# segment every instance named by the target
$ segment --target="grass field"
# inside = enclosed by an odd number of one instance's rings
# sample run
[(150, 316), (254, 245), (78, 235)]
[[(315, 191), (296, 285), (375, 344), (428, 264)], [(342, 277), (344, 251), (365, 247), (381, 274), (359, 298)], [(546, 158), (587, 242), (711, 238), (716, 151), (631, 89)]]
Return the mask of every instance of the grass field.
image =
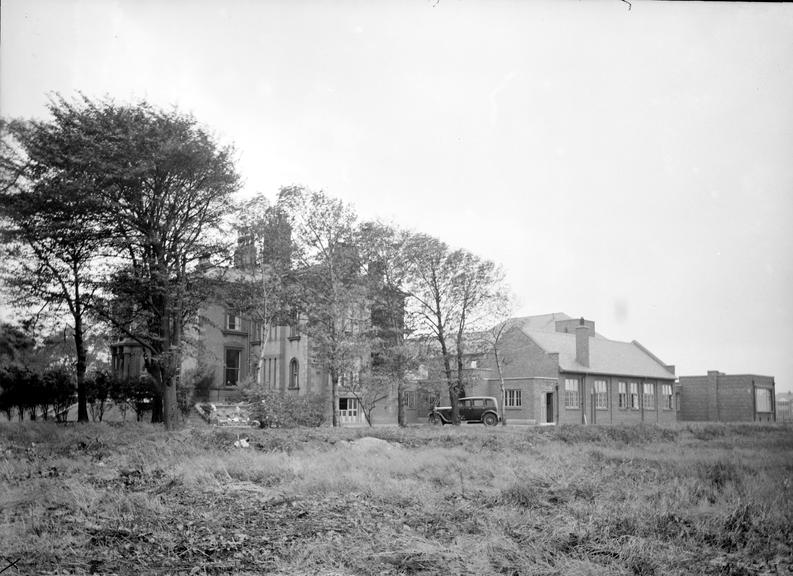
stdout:
[(145, 424), (60, 426), (44, 423), (0, 424), (0, 570), (16, 561), (4, 574), (368, 574), (614, 574), (637, 575), (700, 574), (738, 575), (790, 573), (793, 568), (793, 427), (755, 425), (605, 428), (587, 427), (485, 429), (481, 427), (265, 430), (252, 431), (249, 449), (234, 449), (235, 431), (191, 427), (171, 434)]

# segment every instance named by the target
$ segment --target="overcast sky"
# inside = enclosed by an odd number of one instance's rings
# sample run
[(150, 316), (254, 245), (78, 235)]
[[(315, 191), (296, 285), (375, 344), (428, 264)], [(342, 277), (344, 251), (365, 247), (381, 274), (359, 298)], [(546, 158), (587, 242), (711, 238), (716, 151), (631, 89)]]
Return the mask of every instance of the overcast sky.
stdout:
[(379, 217), (436, 236), (503, 264), (520, 303), (515, 315), (561, 312), (594, 320), (599, 333), (616, 340), (638, 340), (685, 376), (712, 370), (776, 376), (777, 391), (793, 390), (793, 67), (793, 4), (642, 2), (549, 2), (446, 0), (343, 2), (2, 0), (0, 112), (5, 117), (46, 117), (47, 94), (109, 96), (125, 102), (140, 99), (190, 112), (236, 150), (246, 195), (261, 191), (273, 197), (282, 185), (302, 184), (347, 200), (365, 217)]

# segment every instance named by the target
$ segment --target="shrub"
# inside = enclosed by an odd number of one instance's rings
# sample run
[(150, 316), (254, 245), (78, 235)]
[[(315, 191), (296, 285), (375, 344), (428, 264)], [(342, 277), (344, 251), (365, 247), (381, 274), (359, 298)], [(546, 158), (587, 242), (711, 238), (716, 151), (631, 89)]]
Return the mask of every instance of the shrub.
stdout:
[(72, 372), (66, 368), (59, 367), (50, 369), (45, 372), (40, 380), (39, 392), (44, 399), (43, 402), (39, 402), (46, 420), (46, 415), (47, 407), (52, 406), (57, 421), (65, 421), (69, 406), (76, 400), (76, 386)]
[(101, 371), (88, 376), (85, 381), (86, 398), (91, 414), (92, 420), (101, 422), (103, 418), (105, 409), (105, 403), (109, 396), (113, 378), (107, 371)]
[(267, 392), (249, 393), (247, 398), (251, 405), (251, 419), (258, 420), (263, 428), (290, 428), (303, 426), (310, 427), (319, 427), (326, 421), (326, 399), (324, 395), (315, 394), (297, 395), (284, 394), (279, 392)]

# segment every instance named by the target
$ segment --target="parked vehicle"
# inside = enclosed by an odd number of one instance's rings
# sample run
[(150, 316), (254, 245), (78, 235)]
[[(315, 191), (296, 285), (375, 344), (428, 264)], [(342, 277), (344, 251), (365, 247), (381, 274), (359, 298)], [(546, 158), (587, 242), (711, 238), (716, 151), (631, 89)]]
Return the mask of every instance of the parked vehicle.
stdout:
[[(494, 426), (498, 424), (501, 419), (496, 398), (492, 397), (477, 396), (475, 397), (467, 397), (458, 399), (459, 410), (461, 423), (482, 423), (487, 426)], [(439, 425), (452, 423), (452, 408), (449, 406), (435, 406), (429, 414), (429, 423)]]

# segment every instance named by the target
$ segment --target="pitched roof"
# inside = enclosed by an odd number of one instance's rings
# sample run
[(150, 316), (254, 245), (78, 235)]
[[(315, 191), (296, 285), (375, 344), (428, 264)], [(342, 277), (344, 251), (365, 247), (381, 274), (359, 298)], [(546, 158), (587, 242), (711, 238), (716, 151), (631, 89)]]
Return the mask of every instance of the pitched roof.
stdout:
[(525, 330), (535, 330), (555, 332), (556, 328), (555, 323), (562, 320), (571, 320), (572, 318), (564, 313), (560, 312), (547, 314), (510, 318), (507, 322), (511, 328), (516, 325)]
[(563, 371), (666, 379), (675, 380), (675, 375), (649, 353), (637, 342), (621, 342), (593, 336), (589, 341), (589, 366), (583, 366), (576, 361), (576, 335), (567, 333), (532, 330), (523, 327), (522, 331), (547, 353), (557, 353), (559, 357), (559, 368)]

